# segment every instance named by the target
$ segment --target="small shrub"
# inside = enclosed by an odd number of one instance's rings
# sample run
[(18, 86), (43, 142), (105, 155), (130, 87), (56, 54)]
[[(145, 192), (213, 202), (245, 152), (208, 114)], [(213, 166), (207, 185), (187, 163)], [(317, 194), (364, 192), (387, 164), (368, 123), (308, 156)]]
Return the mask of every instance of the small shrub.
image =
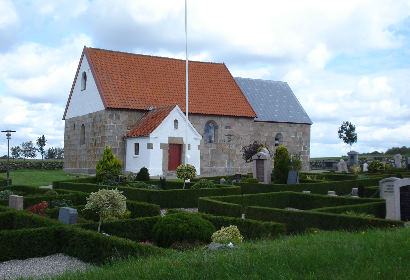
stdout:
[(45, 201), (43, 201), (39, 203), (31, 206), (28, 208), (28, 212), (34, 214), (40, 215), (41, 216), (48, 217), (45, 213), (45, 211), (48, 207), (49, 206), (47, 202)]
[(197, 215), (186, 213), (179, 213), (175, 214), (171, 214), (161, 218), (153, 227), (153, 237), (158, 246), (165, 247), (169, 247), (176, 242), (196, 242), (196, 241), (208, 243), (211, 239), (212, 232), (215, 232), (215, 228), (212, 223), (204, 219)]
[(2, 190), (4, 191), (0, 191), (0, 199), (8, 199), (10, 195), (11, 195), (15, 194), (10, 190)]
[(117, 217), (123, 215), (126, 210), (126, 197), (117, 189), (112, 189), (110, 190), (106, 189), (102, 189), (97, 192), (92, 192), (87, 199), (87, 203), (84, 209), (91, 210), (99, 215), (99, 219), (98, 232), (100, 232), (102, 220), (108, 218), (112, 216)]
[(61, 207), (68, 207), (73, 205), (73, 202), (71, 200), (67, 199), (54, 199), (56, 200), (51, 200), (50, 204), (50, 208)]
[(352, 172), (356, 175), (359, 175), (357, 174), (361, 171), (361, 167), (358, 165), (352, 165), (350, 168)]
[(372, 173), (376, 173), (382, 171), (384, 168), (383, 163), (377, 160), (375, 160), (371, 162), (370, 163), (368, 166), (368, 172)]
[(59, 194), (54, 190), (51, 189), (47, 191), (44, 193), (44, 196), (56, 196)]
[(142, 167), (138, 173), (137, 172), (136, 179), (138, 181), (149, 181), (150, 179), (150, 177), (148, 169), (146, 167)]
[(149, 185), (146, 183), (138, 181), (134, 182), (131, 182), (127, 183), (127, 185), (132, 187), (145, 189), (156, 190), (160, 190), (160, 187), (157, 185), (152, 185), (154, 184)]
[(196, 174), (196, 170), (194, 166), (189, 164), (185, 164), (177, 167), (176, 172), (177, 174), (177, 178), (185, 180), (184, 181), (183, 189), (184, 187), (185, 189), (185, 182), (186, 180), (195, 178)]
[(167, 188), (166, 182), (166, 178), (161, 176), (160, 179), (160, 188), (164, 190)]
[(96, 168), (96, 178), (97, 182), (101, 183), (102, 182), (110, 183), (114, 182), (118, 182), (118, 177), (122, 172), (122, 165), (121, 161), (114, 156), (110, 147), (106, 146), (103, 155), (102, 159), (97, 163)]
[(386, 164), (385, 166), (385, 170), (391, 170), (392, 168), (393, 167), (389, 164)]
[(204, 179), (200, 179), (199, 181), (192, 186), (192, 189), (196, 189), (209, 188), (215, 188), (215, 183), (212, 181)]
[(302, 168), (302, 163), (300, 154), (296, 154), (291, 156), (289, 162), (289, 169), (292, 170), (297, 171), (299, 172)]
[(289, 170), (289, 163), (290, 159), (288, 151), (286, 147), (284, 146), (278, 146), (274, 154), (274, 167), (272, 177), (274, 183), (277, 184), (286, 184)]
[(237, 244), (242, 243), (243, 239), (243, 237), (240, 232), (237, 226), (231, 225), (228, 227), (223, 227), (222, 225), (221, 229), (212, 234), (211, 238), (213, 243), (217, 243), (226, 244), (230, 243)]

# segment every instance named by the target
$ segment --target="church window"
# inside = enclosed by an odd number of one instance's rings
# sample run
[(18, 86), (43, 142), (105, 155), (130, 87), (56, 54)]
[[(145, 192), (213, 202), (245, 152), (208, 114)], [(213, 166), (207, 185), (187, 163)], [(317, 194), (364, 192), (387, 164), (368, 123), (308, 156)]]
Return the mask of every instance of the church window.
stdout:
[(85, 143), (85, 125), (83, 124), (81, 125), (80, 138), (80, 145), (84, 145)]
[(139, 143), (134, 143), (134, 155), (137, 156), (139, 155)]
[(86, 72), (83, 72), (82, 75), (81, 84), (81, 88), (82, 92), (84, 90), (86, 90), (87, 77)]
[(174, 129), (178, 129), (178, 120), (175, 119), (174, 122)]
[(275, 146), (277, 146), (282, 145), (282, 141), (283, 143), (282, 138), (283, 138), (281, 133), (277, 133), (279, 134), (276, 134), (275, 139)]
[(213, 121), (209, 121), (205, 124), (204, 135), (204, 139), (205, 143), (215, 143), (217, 138), (217, 126), (215, 122)]

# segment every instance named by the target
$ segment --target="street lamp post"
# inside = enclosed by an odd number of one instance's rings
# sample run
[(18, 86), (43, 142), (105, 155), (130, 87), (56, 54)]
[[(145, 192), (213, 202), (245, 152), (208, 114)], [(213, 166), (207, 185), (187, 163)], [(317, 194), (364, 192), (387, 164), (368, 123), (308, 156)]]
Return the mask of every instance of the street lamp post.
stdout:
[(7, 186), (11, 185), (10, 184), (10, 177), (9, 173), (10, 165), (9, 161), (10, 157), (10, 152), (9, 154), (10, 148), (10, 144), (11, 134), (12, 132), (16, 132), (17, 131), (9, 130), (4, 130), (6, 131), (2, 131), (0, 132), (5, 132), (6, 134), (7, 139), (8, 143), (8, 155), (7, 160), (8, 158), (7, 165)]
[(228, 175), (232, 174), (231, 173), (230, 155), (231, 146), (232, 136), (234, 135), (230, 134), (226, 134), (228, 135), (224, 135), (227, 137), (228, 143)]

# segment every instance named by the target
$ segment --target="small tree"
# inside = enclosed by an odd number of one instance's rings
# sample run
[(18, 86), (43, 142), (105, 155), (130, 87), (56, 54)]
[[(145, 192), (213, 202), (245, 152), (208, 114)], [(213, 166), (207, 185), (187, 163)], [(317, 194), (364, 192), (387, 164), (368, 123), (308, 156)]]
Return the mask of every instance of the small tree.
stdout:
[(183, 188), (185, 188), (185, 180), (189, 179), (191, 180), (191, 179), (195, 178), (196, 174), (196, 170), (194, 166), (189, 164), (185, 164), (177, 167), (176, 171), (177, 175), (177, 178), (182, 179), (184, 180), (184, 183)]
[(302, 168), (302, 163), (300, 154), (295, 154), (297, 155), (292, 155), (290, 158), (289, 165), (289, 169), (292, 170), (297, 171), (299, 172)]
[(64, 149), (62, 148), (56, 147), (58, 148), (53, 147), (49, 147), (51, 148), (48, 148), (45, 154), (45, 158), (48, 159), (63, 159), (64, 157)]
[(87, 199), (87, 203), (84, 208), (92, 211), (99, 215), (98, 233), (100, 232), (102, 221), (110, 217), (118, 217), (124, 214), (126, 210), (126, 197), (117, 189), (110, 189), (112, 190), (105, 189), (101, 189), (97, 192), (92, 192)]
[(64, 159), (64, 148), (60, 148), (59, 147), (55, 148), (56, 150), (56, 157), (54, 158), (59, 159)]
[(21, 146), (16, 146), (11, 148), (11, 152), (12, 158), (17, 159), (21, 157), (22, 151), (20, 147)]
[(289, 165), (290, 157), (287, 149), (285, 146), (279, 145), (281, 146), (278, 146), (274, 154), (274, 163), (273, 176), (273, 180), (275, 184), (286, 184), (289, 171)]
[(36, 155), (36, 148), (34, 146), (32, 141), (27, 141), (29, 142), (24, 142), (21, 144), (22, 150), (22, 154), (25, 159), (28, 158), (34, 158)]
[(43, 160), (45, 152), (45, 149), (44, 148), (46, 144), (47, 140), (46, 140), (44, 135), (41, 136), (37, 139), (36, 144), (38, 148), (37, 149), (40, 153), (42, 157), (42, 161)]
[(97, 182), (108, 182), (117, 181), (118, 177), (122, 172), (122, 165), (121, 161), (114, 156), (110, 147), (106, 146), (105, 150), (104, 150), (102, 159), (97, 163), (96, 168), (96, 176)]
[(266, 148), (266, 146), (262, 144), (257, 141), (254, 141), (253, 143), (246, 146), (243, 146), (241, 150), (242, 152), (242, 157), (245, 161), (246, 162), (251, 162), (253, 161), (252, 158), (256, 153), (260, 151), (261, 148)]
[(343, 142), (349, 145), (350, 145), (350, 149), (353, 144), (357, 142), (357, 134), (355, 131), (355, 126), (351, 123), (347, 121), (344, 121), (338, 131), (338, 135), (341, 140), (343, 140)]

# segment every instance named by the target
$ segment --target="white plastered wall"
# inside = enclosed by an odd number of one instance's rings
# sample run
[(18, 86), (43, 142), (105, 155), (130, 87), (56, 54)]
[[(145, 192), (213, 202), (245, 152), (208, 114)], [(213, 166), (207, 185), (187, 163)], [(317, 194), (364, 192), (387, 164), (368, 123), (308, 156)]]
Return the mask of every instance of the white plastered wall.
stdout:
[[(147, 137), (139, 137), (127, 138), (126, 163), (125, 171), (138, 172), (141, 167), (147, 167), (151, 176), (159, 176), (163, 175), (162, 165), (163, 157), (163, 150), (159, 148), (161, 143), (168, 143), (168, 137), (179, 137), (184, 138), (184, 144), (186, 135), (185, 129), (186, 125), (185, 120), (185, 116), (177, 105), (157, 128)], [(188, 144), (190, 144), (190, 149), (188, 152), (188, 163), (196, 167), (198, 176), (200, 173), (200, 152), (198, 148), (202, 137), (189, 122), (188, 136)], [(134, 149), (134, 143), (138, 143), (140, 143), (140, 157), (133, 157)], [(178, 120), (178, 129), (174, 129), (174, 120)], [(153, 143), (153, 149), (147, 149), (147, 143)]]
[[(99, 111), (105, 109), (100, 95), (95, 81), (90, 68), (89, 64), (85, 55), (84, 55), (81, 62), (80, 68), (73, 91), (67, 111), (65, 119), (71, 119), (69, 118), (80, 116)], [(87, 76), (86, 88), (85, 90), (81, 90), (82, 73), (85, 72)]]

